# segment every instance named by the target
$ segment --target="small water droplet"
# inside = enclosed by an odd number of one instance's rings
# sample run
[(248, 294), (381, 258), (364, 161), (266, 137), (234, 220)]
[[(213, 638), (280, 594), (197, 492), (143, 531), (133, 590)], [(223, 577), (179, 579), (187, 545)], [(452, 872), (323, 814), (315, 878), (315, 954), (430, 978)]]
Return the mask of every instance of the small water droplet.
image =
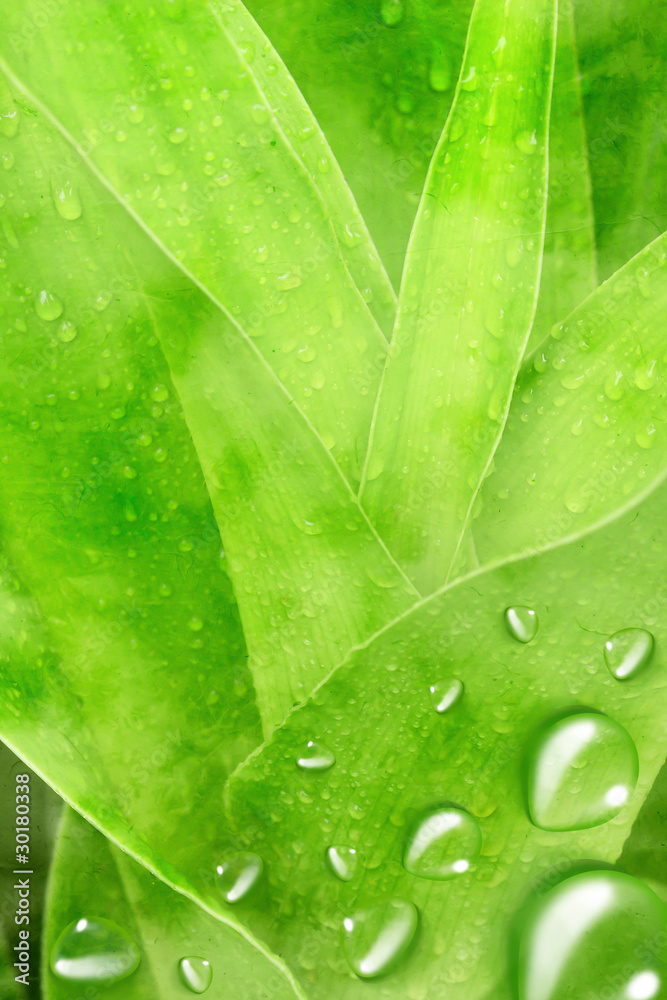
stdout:
[(171, 143), (175, 145), (178, 145), (184, 142), (187, 138), (187, 130), (181, 127), (175, 127), (169, 134), (168, 138)]
[(275, 276), (276, 287), (281, 290), (285, 290), (297, 288), (301, 285), (301, 278), (299, 274), (295, 272), (288, 271)]
[(245, 899), (258, 884), (263, 874), (263, 861), (258, 855), (244, 852), (230, 857), (216, 869), (218, 885), (226, 902), (233, 904)]
[(111, 302), (113, 296), (111, 291), (106, 289), (99, 292), (96, 296), (93, 302), (93, 306), (97, 312), (102, 312), (107, 308)]
[(53, 973), (59, 978), (70, 981), (83, 981), (110, 984), (124, 979), (136, 970), (140, 961), (140, 954), (136, 945), (123, 929), (111, 921), (101, 918), (81, 918), (68, 926), (58, 938), (51, 952), (50, 963)]
[(199, 957), (192, 956), (182, 958), (179, 963), (179, 970), (181, 978), (185, 986), (195, 993), (202, 994), (210, 987), (212, 980), (212, 970), (209, 962)]
[(580, 873), (567, 878), (529, 905), (523, 915), (517, 953), (518, 992), (519, 1000), (559, 1000), (613, 996), (614, 1000), (657, 1000), (664, 997), (664, 976), (667, 957), (664, 943), (667, 938), (667, 909), (655, 893), (638, 879), (616, 870), (600, 870)]
[(626, 803), (635, 787), (638, 775), (638, 754), (631, 737), (619, 723), (603, 714), (592, 712), (581, 712), (565, 717), (544, 727), (535, 739), (527, 761), (527, 797), (530, 816), (534, 824), (542, 829), (559, 831), (585, 829), (605, 823), (619, 813)]
[(155, 383), (151, 388), (151, 398), (157, 402), (165, 402), (169, 397), (169, 392), (166, 386), (161, 383)]
[(613, 676), (619, 680), (629, 679), (638, 675), (651, 661), (654, 650), (654, 638), (650, 632), (642, 628), (633, 627), (620, 630), (612, 635), (605, 643), (604, 656), (607, 666)]
[(35, 311), (41, 319), (49, 322), (54, 321), (62, 315), (64, 307), (62, 302), (58, 296), (46, 290), (41, 290), (38, 294), (34, 304)]
[(298, 757), (296, 761), (297, 765), (304, 770), (319, 771), (323, 771), (332, 767), (335, 763), (335, 756), (331, 750), (323, 744), (319, 742), (310, 740), (307, 744)]
[(76, 338), (78, 331), (76, 325), (70, 321), (64, 320), (59, 326), (57, 332), (57, 336), (60, 341), (67, 344)]
[(505, 612), (505, 620), (507, 628), (511, 636), (522, 643), (529, 643), (535, 636), (538, 629), (538, 619), (536, 613), (533, 609), (523, 606), (516, 606), (512, 607), (508, 607)]
[(395, 27), (402, 22), (405, 13), (403, 0), (382, 0), (381, 13), (381, 18), (384, 24), (388, 27)]
[(442, 805), (425, 810), (411, 827), (407, 837), (403, 863), (407, 871), (416, 876), (434, 880), (449, 880), (465, 873), (481, 850), (482, 838), (479, 826), (475, 818), (465, 810), (452, 806)]
[(19, 113), (17, 109), (13, 109), (0, 114), (0, 133), (7, 138), (13, 138), (17, 133), (19, 125)]
[(492, 52), (492, 57), (495, 65), (499, 68), (502, 64), (505, 50), (507, 43), (505, 36), (501, 36)]
[(136, 104), (129, 104), (127, 111), (127, 118), (130, 123), (135, 124), (140, 124), (144, 118), (144, 111), (142, 107)]
[(331, 871), (342, 881), (346, 882), (352, 880), (357, 871), (358, 863), (358, 857), (356, 849), (341, 845), (328, 847), (326, 854), (327, 863)]
[(438, 681), (429, 688), (430, 692), (431, 700), (436, 711), (440, 714), (445, 713), (461, 699), (464, 689), (464, 683), (459, 679), (453, 678)]
[(518, 133), (515, 138), (515, 143), (518, 149), (523, 153), (527, 155), (533, 155), (537, 149), (537, 139), (535, 131), (529, 131), (525, 130)]
[(477, 75), (475, 66), (469, 66), (466, 74), (461, 80), (460, 86), (463, 91), (471, 92), (477, 89), (479, 83), (479, 79)]
[(444, 45), (438, 41), (432, 42), (432, 52), (429, 70), (429, 85), (431, 89), (438, 93), (445, 92), (450, 89), (452, 82), (452, 71), (451, 62)]
[(414, 904), (402, 899), (394, 898), (385, 903), (360, 910), (344, 920), (341, 935), (343, 953), (352, 971), (361, 978), (374, 978), (391, 970), (406, 954), (415, 937), (419, 920), (418, 910)]

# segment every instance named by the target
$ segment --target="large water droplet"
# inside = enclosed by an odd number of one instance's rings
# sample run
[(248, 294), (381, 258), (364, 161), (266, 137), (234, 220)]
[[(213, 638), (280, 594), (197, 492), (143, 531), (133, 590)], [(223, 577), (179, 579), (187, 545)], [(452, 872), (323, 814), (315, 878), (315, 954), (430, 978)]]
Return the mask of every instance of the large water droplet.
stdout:
[(584, 829), (604, 823), (619, 813), (626, 803), (635, 787), (638, 775), (638, 754), (632, 739), (621, 725), (605, 715), (593, 712), (581, 712), (564, 717), (546, 726), (536, 737), (527, 761), (527, 796), (530, 815), (534, 824), (544, 829), (558, 831)]
[(346, 882), (352, 880), (356, 872), (358, 865), (358, 857), (356, 849), (341, 845), (328, 847), (326, 854), (326, 860), (331, 871), (341, 880)]
[(352, 970), (361, 978), (373, 978), (384, 974), (396, 965), (407, 952), (415, 936), (419, 919), (415, 904), (395, 897), (388, 902), (358, 911), (344, 920), (342, 931), (342, 946), (345, 957)]
[(210, 987), (212, 980), (212, 970), (209, 962), (199, 957), (192, 956), (182, 958), (179, 963), (179, 971), (183, 982), (193, 993), (202, 994)]
[(51, 952), (50, 963), (53, 973), (60, 978), (69, 981), (84, 981), (110, 984), (122, 980), (136, 970), (140, 961), (140, 953), (135, 943), (124, 930), (111, 921), (101, 918), (81, 918), (68, 926), (58, 938)]
[(56, 295), (51, 293), (46, 290), (41, 290), (38, 294), (34, 305), (35, 311), (40, 318), (49, 322), (56, 320), (63, 314), (63, 303)]
[(316, 741), (309, 741), (297, 758), (296, 762), (299, 767), (305, 770), (320, 771), (327, 770), (335, 764), (335, 756), (330, 749), (320, 742)]
[(77, 220), (82, 215), (82, 206), (76, 189), (70, 181), (54, 186), (53, 193), (53, 199), (55, 207), (61, 217), (69, 221)]
[(614, 677), (621, 681), (635, 677), (651, 662), (654, 649), (654, 639), (651, 633), (641, 628), (626, 628), (615, 633), (605, 642), (604, 655), (607, 666)]
[(602, 870), (573, 875), (550, 890), (527, 910), (522, 926), (517, 955), (518, 991), (520, 1000), (598, 1000), (604, 996), (616, 1000), (663, 1000), (667, 994), (666, 967), (667, 909), (654, 892), (638, 879), (615, 870)]
[(12, 109), (2, 113), (0, 113), (0, 133), (8, 138), (14, 137), (17, 133), (19, 125), (19, 113), (17, 109)]
[(394, 27), (401, 23), (404, 17), (404, 7), (403, 0), (382, 0), (381, 13), (381, 17), (384, 24), (389, 27)]
[(523, 643), (528, 643), (535, 637), (538, 627), (538, 621), (537, 616), (534, 610), (524, 606), (517, 606), (513, 607), (508, 607), (505, 612), (505, 621), (510, 635), (517, 640)]
[(251, 853), (241, 853), (230, 857), (217, 868), (218, 885), (226, 901), (232, 904), (243, 900), (255, 887), (259, 882), (263, 873), (263, 861), (258, 855)]
[(480, 851), (482, 842), (481, 831), (475, 818), (464, 810), (453, 806), (444, 805), (430, 808), (420, 815), (409, 831), (404, 852), (403, 863), (407, 871), (419, 877), (436, 880), (449, 880), (466, 872)]
[(463, 682), (459, 679), (455, 678), (444, 680), (440, 680), (430, 687), (430, 694), (433, 705), (436, 711), (441, 714), (446, 712), (452, 707), (461, 699), (464, 688)]

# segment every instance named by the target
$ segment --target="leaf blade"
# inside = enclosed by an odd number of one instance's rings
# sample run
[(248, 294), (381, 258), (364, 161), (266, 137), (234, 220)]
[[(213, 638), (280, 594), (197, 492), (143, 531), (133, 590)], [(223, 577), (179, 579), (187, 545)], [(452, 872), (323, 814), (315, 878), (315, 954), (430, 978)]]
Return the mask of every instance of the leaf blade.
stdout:
[[(471, 505), (499, 439), (515, 375), (529, 334), (536, 303), (545, 226), (548, 125), (555, 42), (555, 9), (551, 3), (509, 3), (503, 8), (478, 0), (471, 22), (467, 51), (453, 108), (433, 159), (408, 249), (395, 330), (378, 399), (360, 495), (381, 535), (422, 592), (431, 592), (445, 580), (461, 544)], [(483, 289), (482, 312), (471, 303)], [(469, 448), (471, 433), (477, 442), (473, 457)], [(496, 168), (505, 162), (510, 177)], [(520, 285), (523, 291), (520, 300), (514, 293)]]

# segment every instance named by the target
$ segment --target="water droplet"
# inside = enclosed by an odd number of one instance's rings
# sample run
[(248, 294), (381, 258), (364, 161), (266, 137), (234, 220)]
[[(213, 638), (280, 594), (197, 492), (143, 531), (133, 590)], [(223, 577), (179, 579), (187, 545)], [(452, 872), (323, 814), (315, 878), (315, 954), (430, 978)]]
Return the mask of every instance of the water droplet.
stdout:
[(138, 124), (142, 122), (144, 118), (144, 112), (143, 108), (136, 104), (129, 104), (127, 111), (127, 117), (129, 122), (133, 124)]
[(202, 994), (210, 987), (212, 980), (212, 970), (209, 962), (199, 957), (192, 956), (182, 958), (179, 963), (179, 970), (182, 981), (193, 993)]
[(346, 882), (352, 880), (357, 871), (358, 861), (358, 856), (356, 850), (346, 846), (338, 845), (327, 848), (326, 857), (327, 863), (331, 871), (341, 880)]
[(476, 73), (476, 68), (473, 66), (469, 66), (467, 73), (461, 80), (460, 86), (463, 91), (470, 92), (476, 90), (479, 84), (479, 79)]
[(619, 723), (603, 714), (592, 712), (580, 712), (563, 718), (546, 726), (536, 737), (527, 762), (527, 797), (530, 816), (535, 825), (544, 829), (559, 831), (585, 829), (605, 823), (619, 813), (630, 797), (638, 778), (638, 754), (631, 737)]
[(56, 320), (62, 315), (64, 306), (59, 297), (45, 290), (41, 290), (38, 294), (34, 304), (35, 311), (40, 318), (49, 322)]
[(296, 762), (299, 767), (305, 770), (322, 771), (329, 769), (335, 764), (335, 757), (332, 751), (323, 744), (316, 741), (309, 741), (301, 753), (297, 758)]
[(15, 109), (11, 110), (0, 114), (0, 133), (7, 138), (13, 138), (17, 133), (19, 125), (19, 112)]
[(415, 936), (419, 920), (418, 910), (414, 904), (405, 900), (394, 898), (387, 902), (358, 911), (344, 920), (341, 935), (343, 953), (351, 969), (361, 978), (373, 978), (384, 974), (396, 965), (406, 954)]
[(184, 142), (187, 138), (187, 130), (181, 127), (175, 127), (170, 133), (168, 137), (169, 141), (173, 144), (178, 145)]
[(166, 386), (161, 383), (155, 383), (151, 389), (151, 398), (157, 402), (165, 402), (169, 397), (169, 392)]
[(403, 0), (382, 0), (381, 13), (381, 18), (384, 24), (389, 27), (394, 27), (401, 23), (404, 17), (404, 7)]
[(58, 938), (51, 952), (50, 963), (53, 973), (59, 978), (70, 981), (84, 981), (110, 984), (122, 980), (136, 970), (140, 961), (140, 954), (136, 945), (124, 930), (111, 921), (100, 918), (81, 918), (68, 926)]
[(650, 632), (641, 628), (626, 628), (615, 633), (605, 642), (604, 653), (605, 661), (612, 675), (619, 680), (631, 679), (638, 674), (650, 663), (654, 650), (654, 638)]
[(510, 635), (517, 640), (523, 643), (529, 643), (535, 636), (538, 629), (538, 619), (536, 613), (533, 609), (523, 606), (516, 606), (512, 607), (508, 607), (505, 612), (505, 622)]
[(492, 52), (492, 56), (494, 63), (498, 68), (502, 65), (504, 53), (507, 43), (505, 36), (501, 36)]
[(577, 874), (565, 879), (529, 906), (523, 916), (517, 956), (518, 992), (520, 1000), (559, 1000), (608, 996), (618, 1000), (657, 1000), (664, 997), (665, 945), (667, 926), (667, 909), (654, 892), (638, 879), (619, 871), (601, 870)]
[(102, 312), (107, 308), (111, 302), (113, 296), (111, 291), (105, 289), (98, 293), (93, 302), (93, 306), (97, 312)]
[(59, 214), (65, 219), (69, 221), (73, 221), (81, 217), (82, 211), (81, 203), (76, 189), (69, 180), (60, 185), (55, 186), (53, 190), (53, 196), (54, 204)]
[(445, 713), (461, 699), (464, 689), (463, 683), (460, 679), (454, 678), (439, 681), (429, 688), (431, 699), (436, 711), (440, 714)]
[(408, 834), (403, 860), (403, 864), (407, 871), (416, 876), (434, 880), (449, 880), (466, 872), (480, 851), (482, 842), (481, 831), (475, 818), (463, 809), (446, 805), (430, 808), (422, 814), (412, 826)]
[(76, 325), (70, 321), (64, 320), (59, 326), (57, 332), (57, 336), (60, 341), (67, 344), (76, 338), (78, 331)]
[(429, 85), (436, 93), (445, 92), (450, 89), (452, 82), (452, 73), (451, 62), (443, 44), (437, 40), (432, 43), (432, 53), (429, 71)]
[(246, 898), (259, 882), (263, 873), (263, 861), (258, 855), (251, 853), (242, 853), (230, 857), (216, 869), (219, 887), (225, 900), (232, 905)]
[(520, 131), (515, 138), (515, 143), (518, 149), (523, 153), (527, 155), (533, 155), (537, 149), (537, 139), (535, 131)]
[(288, 271), (275, 277), (275, 282), (278, 289), (283, 290), (293, 289), (299, 287), (301, 284), (301, 277), (295, 272)]

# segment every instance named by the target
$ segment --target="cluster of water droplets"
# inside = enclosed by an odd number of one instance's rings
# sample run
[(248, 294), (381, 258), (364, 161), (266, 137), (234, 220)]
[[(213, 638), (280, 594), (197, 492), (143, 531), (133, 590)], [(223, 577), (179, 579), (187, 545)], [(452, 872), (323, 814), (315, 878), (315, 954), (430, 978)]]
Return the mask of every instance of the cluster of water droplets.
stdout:
[[(596, 974), (589, 970), (605, 952), (610, 927), (623, 918), (627, 935), (661, 934), (660, 956), (667, 941), (667, 910), (647, 885), (614, 870), (595, 870), (568, 876), (530, 905), (519, 940), (516, 962), (520, 1000), (547, 1000), (568, 995), (567, 989), (587, 975), (592, 985)], [(576, 831), (609, 822), (627, 804), (638, 777), (638, 755), (631, 737), (618, 722), (593, 709), (565, 711), (544, 721), (525, 750), (525, 789), (529, 818), (535, 826), (548, 831)], [(458, 803), (442, 802), (419, 811), (404, 830), (402, 864), (405, 871), (417, 878), (446, 883), (470, 872), (482, 849), (482, 829), (474, 815)], [(343, 919), (340, 948), (350, 968), (360, 978), (371, 979), (388, 973), (408, 955), (421, 923), (418, 908), (412, 901), (397, 896), (352, 912)], [(125, 931), (107, 919), (80, 919), (63, 930), (51, 952), (51, 969), (61, 979), (112, 984), (132, 974), (140, 963), (139, 949)], [(611, 676), (625, 684), (648, 667), (654, 651), (654, 637), (643, 628), (620, 629), (605, 641), (602, 653)], [(228, 855), (216, 868), (217, 888), (223, 900), (234, 907), (254, 895), (264, 876), (264, 860), (250, 851)], [(654, 1000), (663, 995), (660, 965), (637, 950), (634, 963), (613, 948), (605, 960), (623, 980), (626, 1000)], [(356, 848), (338, 842), (325, 849), (324, 862), (331, 875), (345, 883), (355, 880), (362, 861)], [(508, 633), (517, 643), (531, 643), (538, 633), (538, 617), (526, 604), (507, 607), (503, 617)], [(315, 775), (335, 767), (337, 757), (324, 743), (310, 739), (293, 757), (296, 768)], [(433, 709), (441, 715), (455, 711), (464, 698), (464, 682), (452, 676), (439, 679), (428, 689)], [(188, 955), (177, 962), (181, 981), (192, 993), (204, 993), (213, 981), (209, 960)]]

